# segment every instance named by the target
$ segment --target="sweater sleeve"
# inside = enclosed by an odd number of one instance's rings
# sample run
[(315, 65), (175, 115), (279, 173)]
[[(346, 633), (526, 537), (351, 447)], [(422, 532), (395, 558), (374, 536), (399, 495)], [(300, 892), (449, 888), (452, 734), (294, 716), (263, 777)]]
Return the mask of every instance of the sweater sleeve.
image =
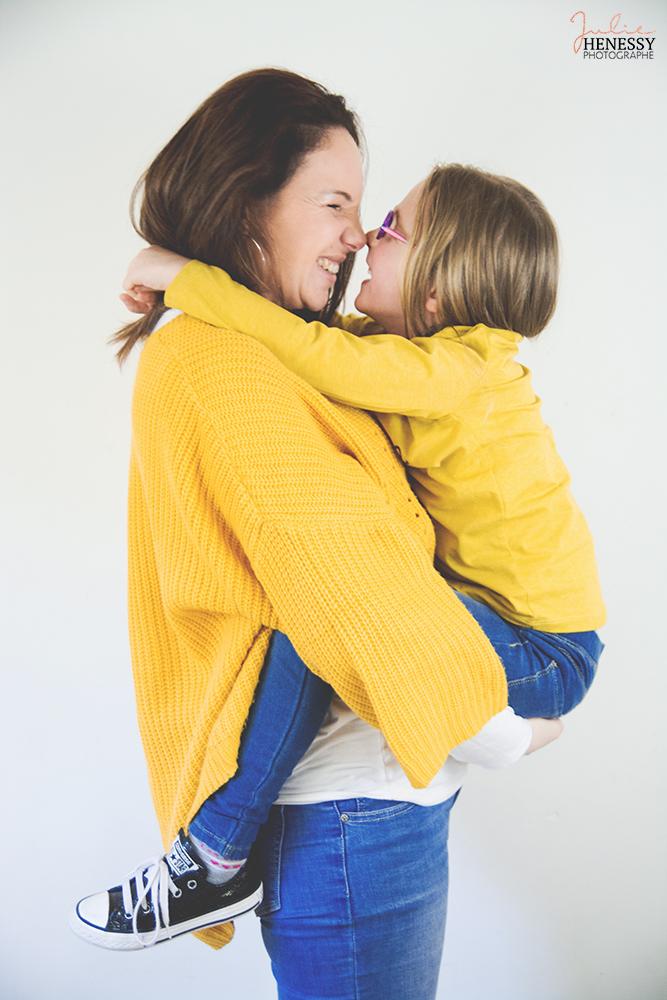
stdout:
[[(167, 364), (168, 384), (161, 378), (142, 394), (154, 410), (141, 421), (157, 437), (156, 450), (164, 463), (182, 463), (194, 450), (183, 435), (189, 412), (197, 422), (196, 488), (232, 532), (276, 616), (270, 624), (286, 633), (309, 668), (328, 682), (355, 713), (382, 732), (414, 787), (424, 787), (432, 780), (452, 748), (470, 737), (507, 704), (506, 678), (500, 661), (479, 626), (433, 567), (433, 534), (428, 515), (419, 507), (379, 427), (375, 447), (388, 449), (391, 473), (404, 488), (404, 513), (397, 513), (383, 488), (344, 444), (350, 436), (325, 431), (307, 396), (314, 391), (304, 387), (305, 399), (270, 354), (246, 338), (211, 329), (220, 345), (216, 352), (195, 351), (193, 365)], [(166, 469), (169, 481), (185, 481), (183, 467)], [(364, 428), (361, 440), (368, 442), (367, 416), (349, 413)], [(409, 523), (420, 517), (421, 534)], [(332, 406), (331, 426), (335, 427), (336, 411)]]
[(510, 706), (491, 718), (477, 734), (451, 750), (451, 756), (460, 762), (476, 764), (491, 769), (501, 768), (512, 764), (526, 754), (532, 738), (532, 729), (528, 720), (515, 714)]
[(367, 335), (358, 317), (349, 317), (350, 325), (347, 329), (331, 327), (319, 322), (307, 322), (234, 281), (221, 269), (190, 260), (165, 291), (165, 303), (216, 326), (237, 330), (260, 341), (287, 367), (319, 391), (337, 401), (365, 410), (431, 419), (450, 413), (470, 392), (482, 377), (484, 364), (478, 355), (458, 341), (436, 335), (412, 339), (390, 334)]

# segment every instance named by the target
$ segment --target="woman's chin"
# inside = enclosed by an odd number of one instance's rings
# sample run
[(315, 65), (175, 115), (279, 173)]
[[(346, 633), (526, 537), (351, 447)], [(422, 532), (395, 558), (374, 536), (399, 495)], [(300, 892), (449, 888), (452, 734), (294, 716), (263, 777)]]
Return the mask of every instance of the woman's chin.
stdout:
[(314, 313), (318, 313), (325, 309), (329, 299), (329, 294), (325, 292), (314, 292), (303, 297), (298, 306), (292, 307), (298, 311), (306, 311)]

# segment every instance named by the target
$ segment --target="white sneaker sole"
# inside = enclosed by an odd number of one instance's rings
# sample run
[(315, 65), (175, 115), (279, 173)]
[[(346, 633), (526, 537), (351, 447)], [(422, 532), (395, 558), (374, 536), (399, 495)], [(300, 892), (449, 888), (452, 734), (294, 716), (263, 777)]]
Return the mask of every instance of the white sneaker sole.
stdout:
[(89, 943), (111, 950), (139, 950), (177, 937), (181, 935), (229, 921), (253, 910), (263, 901), (263, 888), (261, 884), (257, 890), (243, 901), (244, 910), (238, 911), (238, 904), (228, 906), (174, 926), (169, 929), (161, 928), (155, 941), (151, 941), (152, 932), (136, 935), (129, 933), (125, 934), (107, 931), (89, 924), (80, 917), (76, 908), (70, 915), (69, 926), (76, 935)]

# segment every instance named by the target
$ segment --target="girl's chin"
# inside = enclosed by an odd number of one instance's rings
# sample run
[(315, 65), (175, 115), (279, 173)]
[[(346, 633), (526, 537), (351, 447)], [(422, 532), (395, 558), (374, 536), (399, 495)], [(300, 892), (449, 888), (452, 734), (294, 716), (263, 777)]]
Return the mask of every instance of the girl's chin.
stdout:
[(355, 299), (355, 307), (365, 312), (365, 309), (368, 304), (368, 288), (371, 279), (366, 279), (361, 285), (358, 293)]

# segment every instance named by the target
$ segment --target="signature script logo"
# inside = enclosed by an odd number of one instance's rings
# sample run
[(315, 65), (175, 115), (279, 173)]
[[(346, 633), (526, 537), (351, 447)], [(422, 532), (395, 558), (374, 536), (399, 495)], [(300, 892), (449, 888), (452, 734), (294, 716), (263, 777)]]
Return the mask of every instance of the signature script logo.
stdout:
[[(610, 19), (608, 27), (603, 29), (588, 28), (585, 11), (579, 10), (572, 15), (569, 21), (582, 30), (573, 41), (573, 49), (575, 53), (579, 52), (586, 37), (590, 35), (605, 36), (628, 36), (632, 35), (646, 37), (655, 35), (655, 30), (645, 30), (641, 24), (631, 30), (627, 25), (619, 27), (622, 16), (621, 12), (614, 14)], [(580, 19), (578, 25), (576, 19)]]

